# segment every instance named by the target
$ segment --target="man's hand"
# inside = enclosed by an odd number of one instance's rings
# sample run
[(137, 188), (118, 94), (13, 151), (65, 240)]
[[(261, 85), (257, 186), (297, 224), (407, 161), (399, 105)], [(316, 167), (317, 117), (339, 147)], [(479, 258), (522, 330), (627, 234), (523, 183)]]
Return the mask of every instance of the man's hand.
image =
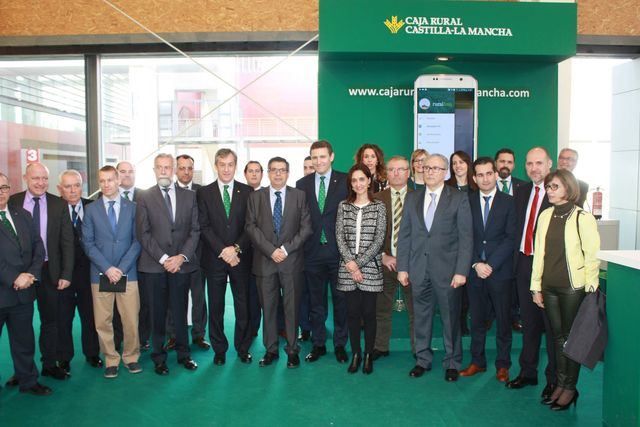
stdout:
[(218, 257), (218, 258), (222, 258), (223, 261), (231, 265), (232, 261), (235, 259), (237, 259), (237, 255), (236, 251), (235, 246), (228, 246), (223, 249)]
[(478, 263), (475, 265), (475, 269), (478, 275), (481, 279), (485, 279), (489, 277), (492, 273), (492, 268), (489, 264), (483, 263)]
[(452, 279), (450, 286), (454, 288), (457, 288), (465, 285), (466, 281), (466, 277), (464, 275), (456, 274), (455, 274)]
[(118, 282), (121, 278), (123, 274), (123, 272), (119, 269), (113, 266), (112, 265), (105, 273), (111, 283), (114, 284)]
[(67, 280), (63, 279), (59, 279), (57, 289), (59, 290), (63, 290), (70, 286), (71, 282)]
[(178, 272), (180, 269), (185, 260), (183, 256), (179, 254), (168, 258), (164, 263), (163, 265), (166, 271), (173, 274)]
[(277, 248), (272, 254), (271, 257), (274, 262), (279, 263), (283, 262), (286, 258), (287, 257), (285, 253), (281, 248)]
[(407, 272), (400, 271), (402, 272), (398, 272), (397, 279), (403, 287), (406, 287), (410, 285), (409, 276)]
[(236, 253), (233, 257), (228, 263), (231, 267), (235, 267), (236, 266), (240, 263), (240, 260)]
[(35, 281), (35, 277), (30, 273), (25, 273), (27, 272), (23, 273), (20, 273), (18, 277), (16, 278), (14, 282), (13, 287), (15, 290), (20, 290), (29, 288)]
[(396, 271), (396, 257), (390, 255), (384, 254), (382, 256), (382, 262), (383, 264), (389, 271), (394, 272)]

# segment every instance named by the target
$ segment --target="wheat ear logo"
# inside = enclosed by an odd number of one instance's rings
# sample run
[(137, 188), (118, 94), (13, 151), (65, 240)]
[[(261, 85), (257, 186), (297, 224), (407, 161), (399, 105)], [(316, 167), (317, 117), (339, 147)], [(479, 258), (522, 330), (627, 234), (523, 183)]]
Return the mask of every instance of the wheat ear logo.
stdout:
[(391, 16), (391, 21), (387, 18), (384, 22), (385, 26), (390, 30), (392, 34), (397, 34), (400, 29), (404, 26), (404, 21), (402, 20), (398, 21), (397, 16)]

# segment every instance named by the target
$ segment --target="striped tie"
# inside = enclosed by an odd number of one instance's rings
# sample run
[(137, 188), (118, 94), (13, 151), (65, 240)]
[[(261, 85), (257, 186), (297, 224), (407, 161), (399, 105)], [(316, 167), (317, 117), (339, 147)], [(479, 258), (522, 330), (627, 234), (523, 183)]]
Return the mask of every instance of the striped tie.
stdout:
[(393, 209), (393, 245), (394, 253), (397, 248), (398, 240), (398, 235), (400, 223), (402, 216), (403, 210), (403, 206), (400, 191), (395, 192), (396, 197)]

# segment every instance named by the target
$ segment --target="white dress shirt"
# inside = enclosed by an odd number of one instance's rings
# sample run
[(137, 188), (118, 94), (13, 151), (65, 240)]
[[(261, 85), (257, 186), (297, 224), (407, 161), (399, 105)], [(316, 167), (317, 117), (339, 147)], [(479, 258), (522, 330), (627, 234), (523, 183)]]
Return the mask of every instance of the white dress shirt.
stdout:
[(535, 183), (532, 188), (527, 206), (525, 220), (521, 236), (520, 252), (524, 253), (525, 249), (524, 247), (525, 245), (526, 231), (529, 220), (530, 213), (533, 200), (535, 196), (535, 186), (540, 188), (538, 196), (536, 212), (536, 217), (534, 220), (534, 231), (537, 221), (537, 219), (540, 213), (540, 209), (541, 205), (546, 193), (544, 187), (544, 181), (537, 185)]

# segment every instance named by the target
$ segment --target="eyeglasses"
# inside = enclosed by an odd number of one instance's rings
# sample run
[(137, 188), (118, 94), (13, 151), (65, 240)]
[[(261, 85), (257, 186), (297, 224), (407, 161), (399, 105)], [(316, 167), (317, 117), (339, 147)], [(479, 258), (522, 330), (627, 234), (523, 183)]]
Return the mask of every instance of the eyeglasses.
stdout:
[(434, 167), (426, 166), (422, 169), (425, 170), (423, 171), (428, 173), (431, 172), (445, 171), (448, 169), (440, 167)]
[(544, 186), (544, 187), (546, 191), (551, 190), (555, 191), (558, 190), (559, 186), (560, 185), (553, 183), (551, 183)]
[(419, 158), (421, 159), (415, 159), (414, 158), (413, 163), (422, 163), (426, 160), (423, 158)]
[(288, 169), (286, 168), (270, 168), (269, 171), (270, 173), (277, 174), (283, 174), (288, 173)]
[(0, 193), (9, 193), (11, 187), (7, 185), (2, 185), (4, 186), (0, 186)]
[(407, 169), (409, 168), (401, 168), (397, 167), (399, 168), (388, 168), (386, 169), (388, 173), (392, 174), (399, 173), (403, 173), (409, 170)]

